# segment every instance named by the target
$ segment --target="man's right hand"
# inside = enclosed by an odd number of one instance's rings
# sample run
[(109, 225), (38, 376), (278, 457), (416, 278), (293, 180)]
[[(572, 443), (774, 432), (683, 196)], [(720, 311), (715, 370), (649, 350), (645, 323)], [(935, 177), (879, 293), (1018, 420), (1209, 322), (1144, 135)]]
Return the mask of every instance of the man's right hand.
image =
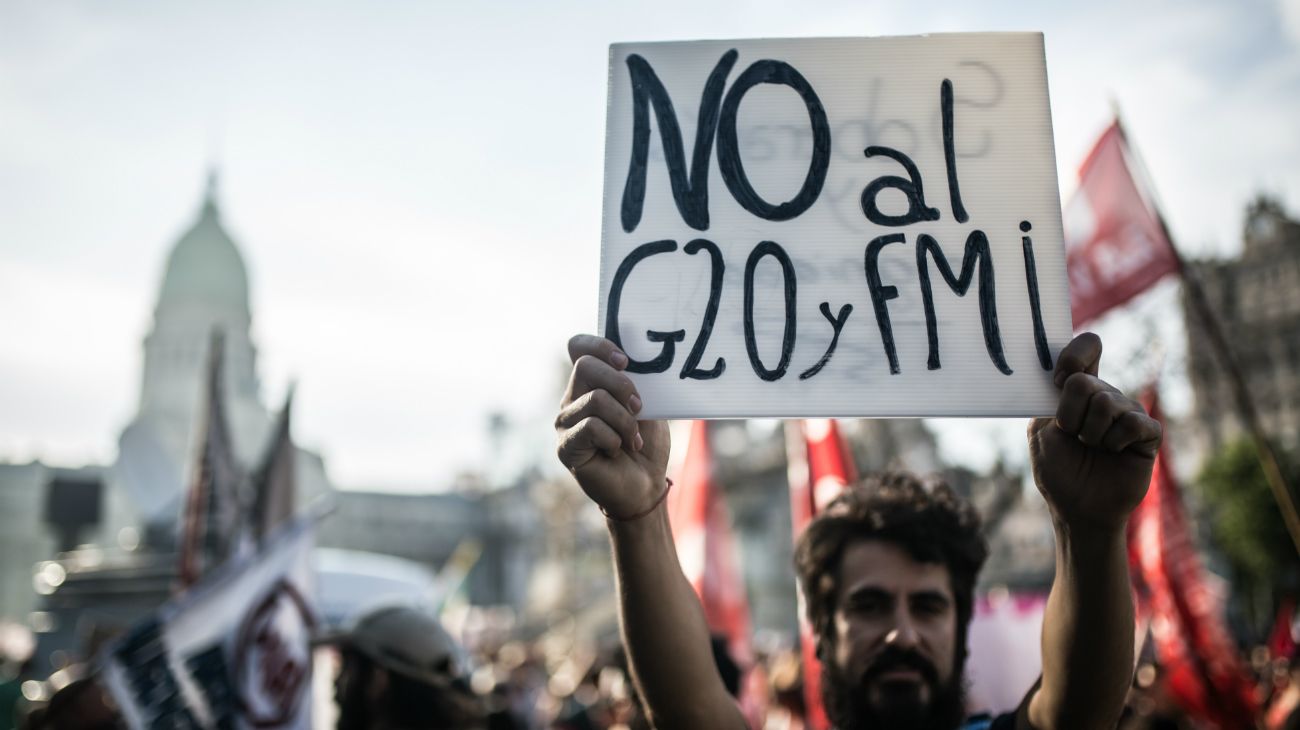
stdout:
[(558, 458), (574, 476), (585, 493), (613, 518), (639, 515), (652, 507), (666, 488), (666, 467), (670, 444), (667, 423), (662, 421), (637, 421), (636, 416), (642, 409), (642, 402), (630, 378), (623, 372), (628, 362), (627, 356), (609, 340), (591, 335), (576, 335), (567, 343), (573, 369), (555, 422)]

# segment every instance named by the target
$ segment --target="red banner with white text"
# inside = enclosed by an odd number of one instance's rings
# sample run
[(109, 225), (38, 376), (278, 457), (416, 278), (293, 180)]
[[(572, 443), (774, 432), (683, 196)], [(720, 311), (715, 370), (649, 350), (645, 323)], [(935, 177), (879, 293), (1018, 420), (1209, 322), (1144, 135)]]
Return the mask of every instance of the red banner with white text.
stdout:
[(1160, 220), (1149, 185), (1143, 180), (1140, 166), (1136, 165), (1119, 122), (1115, 121), (1102, 135), (1080, 168), (1078, 189), (1063, 212), (1072, 315), (1076, 328), (1139, 294), (1167, 274), (1181, 270), (1179, 260)]

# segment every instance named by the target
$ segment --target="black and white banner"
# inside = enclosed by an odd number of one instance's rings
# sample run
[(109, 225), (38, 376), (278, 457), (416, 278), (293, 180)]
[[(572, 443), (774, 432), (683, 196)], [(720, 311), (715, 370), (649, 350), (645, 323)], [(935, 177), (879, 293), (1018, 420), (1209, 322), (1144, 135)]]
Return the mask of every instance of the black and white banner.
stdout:
[(262, 551), (248, 559), (233, 561), (175, 600), (168, 602), (109, 648), (103, 669), (105, 682), (132, 728), (310, 728), (311, 649), (310, 640), (316, 621), (314, 576), (311, 559), (316, 516), (305, 516), (289, 523), (269, 540)]

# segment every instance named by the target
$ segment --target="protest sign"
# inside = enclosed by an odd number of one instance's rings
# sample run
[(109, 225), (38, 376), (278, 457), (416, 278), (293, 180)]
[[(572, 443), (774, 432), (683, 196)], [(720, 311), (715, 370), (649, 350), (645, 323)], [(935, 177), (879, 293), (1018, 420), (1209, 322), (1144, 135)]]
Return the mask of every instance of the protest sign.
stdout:
[(311, 633), (316, 621), (314, 581), (311, 560), (315, 517), (307, 516), (287, 525), (269, 540), (264, 550), (250, 559), (228, 563), (194, 587), (146, 618), (107, 650), (103, 668), (105, 682), (131, 727), (310, 728)]
[(849, 416), (1050, 415), (1057, 401), (1050, 379), (1055, 356), (1072, 335), (1042, 35), (1031, 32), (888, 38), (715, 41), (613, 45), (610, 52), (599, 332), (619, 344), (632, 360), (628, 370), (645, 402), (644, 418)]

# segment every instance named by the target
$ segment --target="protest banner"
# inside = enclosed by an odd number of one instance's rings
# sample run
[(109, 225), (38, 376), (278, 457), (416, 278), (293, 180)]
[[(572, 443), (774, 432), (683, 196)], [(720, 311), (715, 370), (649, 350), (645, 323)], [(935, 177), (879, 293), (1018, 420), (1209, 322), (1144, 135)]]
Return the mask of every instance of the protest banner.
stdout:
[(645, 402), (644, 418), (852, 416), (1050, 415), (1057, 401), (1050, 379), (1054, 356), (1072, 335), (1042, 35), (1033, 32), (888, 38), (713, 41), (611, 45), (600, 289), (599, 332), (620, 345), (632, 360), (628, 370)]
[(193, 588), (154, 612), (106, 650), (102, 670), (105, 682), (131, 728), (176, 727), (255, 728), (310, 728), (311, 634), (316, 622), (314, 578), (311, 560), (315, 515), (292, 521), (270, 538), (259, 555), (226, 563)]
[(1166, 275), (1179, 272), (1184, 266), (1167, 235), (1141, 166), (1134, 161), (1118, 119), (1107, 128), (1079, 169), (1079, 186), (1062, 214), (1066, 233), (1067, 267), (1071, 287), (1073, 320), (1078, 324), (1089, 321), (1128, 301)]

